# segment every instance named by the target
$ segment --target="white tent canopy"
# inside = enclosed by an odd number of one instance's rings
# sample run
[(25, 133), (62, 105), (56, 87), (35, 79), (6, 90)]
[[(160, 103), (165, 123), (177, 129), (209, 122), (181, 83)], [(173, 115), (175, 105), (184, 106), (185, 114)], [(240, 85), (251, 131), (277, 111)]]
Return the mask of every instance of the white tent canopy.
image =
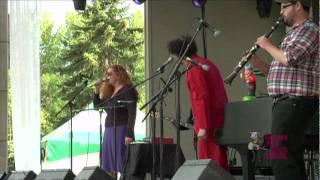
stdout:
[[(81, 111), (75, 115), (72, 119), (73, 141), (73, 172), (76, 174), (81, 171), (82, 167), (99, 165), (99, 159), (100, 139), (99, 141), (100, 133), (100, 123), (101, 121), (102, 133), (103, 138), (104, 125), (106, 114), (105, 112), (101, 112), (101, 119), (100, 116), (100, 112), (91, 108), (81, 110)], [(71, 119), (47, 135), (43, 137), (41, 141), (43, 146), (42, 146), (45, 150), (45, 159), (42, 165), (42, 169), (66, 169), (70, 168), (71, 163), (70, 152), (70, 135)], [(146, 129), (145, 122), (143, 123), (141, 122), (145, 115), (145, 113), (137, 109), (137, 114), (135, 128), (135, 132), (136, 140), (142, 140), (145, 136)]]

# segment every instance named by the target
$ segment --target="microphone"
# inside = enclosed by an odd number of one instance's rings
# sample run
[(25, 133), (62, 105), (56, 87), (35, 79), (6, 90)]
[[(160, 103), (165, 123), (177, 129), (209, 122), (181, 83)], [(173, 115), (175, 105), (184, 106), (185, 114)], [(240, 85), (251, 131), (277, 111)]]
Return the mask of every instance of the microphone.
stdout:
[(104, 77), (100, 80), (102, 80), (102, 82), (108, 82), (109, 80), (109, 78), (108, 77)]
[(208, 28), (213, 34), (213, 36), (214, 38), (218, 37), (221, 33), (221, 31), (215, 28), (208, 23), (206, 21), (201, 18), (197, 18), (202, 25), (204, 25), (204, 27)]
[(187, 57), (186, 56), (185, 61), (189, 62), (193, 65), (198, 66), (203, 70), (205, 71), (209, 71), (209, 66), (205, 64), (200, 63), (192, 60), (191, 58)]
[(172, 56), (168, 56), (170, 57), (166, 60), (168, 61), (166, 61), (155, 71), (160, 72), (158, 71), (162, 72), (167, 65), (171, 63), (174, 58)]
[[(103, 79), (97, 79), (100, 80), (102, 82), (107, 82), (110, 80), (106, 78), (101, 78)], [(95, 82), (90, 82), (92, 83), (86, 85), (89, 87), (91, 87), (95, 85), (97, 83)], [(84, 84), (89, 82), (87, 81), (88, 82), (84, 82)]]
[(219, 36), (221, 33), (221, 31), (216, 29), (213, 33), (213, 35), (215, 38)]
[(117, 100), (117, 103), (122, 104), (128, 104), (133, 103), (136, 101), (132, 100)]

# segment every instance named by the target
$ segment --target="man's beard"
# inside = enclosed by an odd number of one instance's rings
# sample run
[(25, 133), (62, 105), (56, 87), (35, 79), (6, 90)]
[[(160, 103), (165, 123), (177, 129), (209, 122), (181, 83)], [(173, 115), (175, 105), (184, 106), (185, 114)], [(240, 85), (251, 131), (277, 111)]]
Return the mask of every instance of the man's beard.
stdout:
[(287, 26), (292, 27), (292, 25), (293, 25), (291, 21), (287, 19), (284, 19), (284, 24)]

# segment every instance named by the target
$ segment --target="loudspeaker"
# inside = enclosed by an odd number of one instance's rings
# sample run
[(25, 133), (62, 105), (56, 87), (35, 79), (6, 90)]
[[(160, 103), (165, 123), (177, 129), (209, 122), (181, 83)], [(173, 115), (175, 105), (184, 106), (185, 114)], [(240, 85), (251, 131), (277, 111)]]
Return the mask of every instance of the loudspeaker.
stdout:
[(114, 180), (114, 178), (108, 175), (105, 171), (100, 168), (96, 166), (92, 166), (94, 167), (86, 167), (76, 176), (75, 180)]
[(222, 168), (216, 165), (212, 160), (208, 159), (204, 160), (187, 160), (177, 171), (172, 179), (173, 180), (207, 180), (211, 179), (218, 180), (235, 180), (235, 178), (229, 173)]
[(55, 170), (45, 170), (41, 171), (39, 175), (37, 176), (35, 180), (73, 180), (75, 176), (73, 172), (71, 170), (67, 169), (57, 169)]
[(7, 176), (7, 173), (5, 172), (0, 172), (0, 180), (5, 180)]
[(12, 172), (6, 180), (33, 180), (35, 179), (37, 175), (32, 171), (15, 171), (13, 172)]
[(74, 4), (75, 11), (76, 10), (83, 10), (84, 11), (86, 7), (86, 0), (73, 0)]

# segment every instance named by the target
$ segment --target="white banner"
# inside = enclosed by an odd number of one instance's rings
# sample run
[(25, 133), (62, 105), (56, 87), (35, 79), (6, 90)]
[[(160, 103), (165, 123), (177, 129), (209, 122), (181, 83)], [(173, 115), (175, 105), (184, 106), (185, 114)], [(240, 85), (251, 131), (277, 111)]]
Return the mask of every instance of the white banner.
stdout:
[(40, 172), (40, 90), (40, 62), (39, 57), (40, 21), (39, 0), (20, 0), (18, 1), (9, 1), (10, 11), (10, 15), (9, 19), (10, 25), (10, 68), (12, 97), (12, 109), (13, 131), (15, 165), (17, 171), (23, 170), (27, 171), (32, 170), (37, 173)]

